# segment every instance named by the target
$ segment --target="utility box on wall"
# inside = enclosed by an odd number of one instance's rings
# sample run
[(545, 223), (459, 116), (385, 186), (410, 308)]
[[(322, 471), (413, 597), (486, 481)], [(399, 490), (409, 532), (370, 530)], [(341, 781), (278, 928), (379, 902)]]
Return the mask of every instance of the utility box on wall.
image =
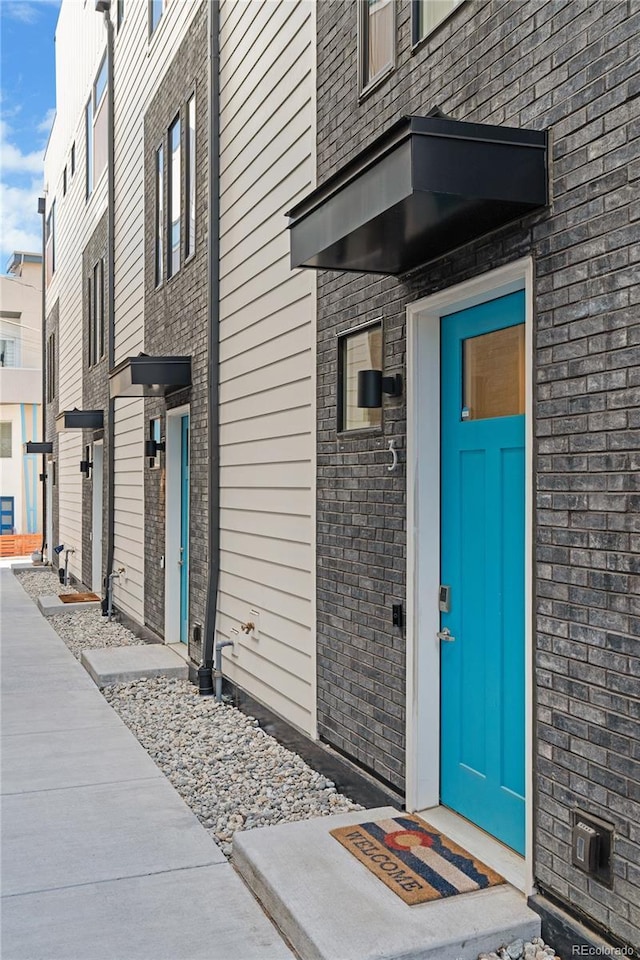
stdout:
[(572, 861), (573, 865), (594, 878), (608, 886), (612, 886), (612, 869), (611, 858), (613, 843), (613, 826), (600, 819), (577, 809), (574, 813), (572, 835)]

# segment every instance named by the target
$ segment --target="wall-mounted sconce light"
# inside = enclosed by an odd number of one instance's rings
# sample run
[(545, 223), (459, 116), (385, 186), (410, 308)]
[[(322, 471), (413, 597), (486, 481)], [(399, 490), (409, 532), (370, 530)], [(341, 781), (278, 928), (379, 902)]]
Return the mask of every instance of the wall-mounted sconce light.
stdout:
[(362, 408), (378, 408), (382, 406), (382, 393), (394, 397), (402, 396), (402, 378), (400, 374), (384, 377), (381, 370), (359, 370), (357, 384), (357, 407)]
[(90, 448), (87, 446), (85, 449), (85, 458), (80, 461), (80, 472), (88, 479), (94, 462), (89, 459), (90, 453)]
[(165, 452), (165, 442), (154, 439), (147, 439), (145, 441), (144, 456), (150, 459), (155, 459), (158, 453), (159, 452)]

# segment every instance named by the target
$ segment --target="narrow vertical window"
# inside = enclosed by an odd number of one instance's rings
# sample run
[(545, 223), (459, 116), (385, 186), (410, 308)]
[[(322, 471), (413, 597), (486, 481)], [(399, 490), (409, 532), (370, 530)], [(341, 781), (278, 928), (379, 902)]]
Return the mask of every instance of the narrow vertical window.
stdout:
[(48, 285), (55, 271), (55, 199), (51, 206), (49, 214), (46, 221), (46, 229), (45, 233), (46, 237), (46, 281)]
[(48, 338), (47, 349), (47, 366), (46, 375), (47, 397), (47, 402), (52, 402), (55, 396), (55, 332), (52, 332)]
[(413, 0), (413, 22), (412, 31), (414, 44), (419, 42), (436, 28), (440, 23), (444, 21), (455, 8), (461, 4), (462, 0)]
[(195, 250), (196, 203), (196, 118), (195, 95), (189, 99), (187, 106), (186, 154), (185, 171), (186, 182), (185, 187), (185, 193), (187, 208), (187, 221), (185, 231), (186, 235), (185, 252), (188, 258)]
[(163, 12), (164, 4), (163, 0), (149, 0), (149, 35), (153, 34), (160, 21)]
[(93, 188), (93, 111), (92, 98), (90, 98), (87, 104), (85, 114), (86, 152), (86, 195), (87, 199), (91, 195)]
[(156, 286), (160, 285), (163, 281), (164, 277), (164, 147), (160, 146), (156, 153), (156, 168), (155, 172), (156, 188), (156, 212), (155, 237), (156, 241), (155, 246), (155, 278)]
[(98, 265), (98, 286), (96, 298), (97, 302), (98, 324), (97, 336), (99, 348), (99, 359), (105, 356), (105, 315), (104, 302), (105, 298), (104, 275), (104, 258), (101, 258)]
[(117, 0), (117, 29), (119, 30), (124, 20), (125, 12), (125, 7), (124, 0)]
[(180, 144), (181, 136), (180, 121), (178, 117), (169, 129), (168, 186), (168, 268), (167, 275), (171, 278), (180, 268), (181, 221), (181, 163)]
[(63, 173), (63, 196), (66, 196), (67, 188), (67, 168), (65, 165)]
[(95, 363), (95, 323), (94, 316), (95, 302), (94, 291), (92, 287), (92, 278), (90, 277), (87, 282), (88, 310), (88, 333), (89, 337), (88, 356), (88, 361), (89, 367)]
[(395, 0), (358, 0), (359, 28), (359, 49), (360, 91), (364, 92), (392, 71), (395, 65)]
[(76, 160), (75, 155), (76, 149), (75, 140), (71, 148), (71, 158), (70, 162), (71, 166), (71, 177), (73, 177), (75, 173)]

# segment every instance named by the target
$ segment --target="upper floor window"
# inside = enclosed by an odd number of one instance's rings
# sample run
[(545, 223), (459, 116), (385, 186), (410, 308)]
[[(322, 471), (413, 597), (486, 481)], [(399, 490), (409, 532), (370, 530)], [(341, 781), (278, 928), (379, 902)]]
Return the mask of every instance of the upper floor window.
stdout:
[(12, 454), (12, 421), (2, 421), (0, 424), (0, 458), (11, 458)]
[(67, 188), (67, 166), (64, 167), (63, 176), (63, 196), (66, 196)]
[(45, 250), (46, 272), (46, 281), (48, 285), (55, 271), (55, 199), (52, 204), (46, 220), (45, 236), (46, 246)]
[(71, 148), (70, 167), (71, 165), (71, 177), (73, 177), (75, 173), (76, 161), (76, 146), (74, 141)]
[(156, 207), (155, 240), (155, 281), (157, 286), (163, 282), (164, 276), (164, 155), (164, 147), (161, 145), (156, 152), (155, 167), (155, 191)]
[(55, 377), (56, 360), (55, 345), (55, 331), (49, 335), (47, 342), (46, 357), (46, 398), (47, 402), (52, 402), (55, 397), (56, 388)]
[(105, 355), (105, 322), (104, 299), (104, 259), (100, 259), (94, 266), (92, 275), (89, 280), (88, 295), (89, 339), (89, 366), (96, 364)]
[(395, 67), (396, 44), (395, 0), (358, 0), (359, 72), (359, 88), (361, 93), (366, 92), (390, 73)]
[(413, 0), (412, 7), (412, 37), (414, 45), (424, 38), (429, 34), (442, 22), (446, 19), (451, 12), (464, 1), (462, 0)]
[(92, 94), (87, 104), (86, 111), (86, 175), (87, 179), (86, 188), (88, 198), (106, 168), (108, 148), (108, 125), (107, 86), (108, 82), (107, 59), (106, 53), (102, 60), (92, 88)]
[(170, 127), (169, 135), (168, 174), (167, 180), (168, 192), (168, 242), (169, 246), (167, 274), (169, 278), (180, 269), (181, 223), (181, 126), (179, 116)]
[(119, 30), (124, 20), (125, 14), (125, 5), (124, 0), (117, 0), (117, 17), (116, 21), (117, 29)]
[(14, 367), (18, 366), (18, 353), (16, 339), (2, 336), (0, 339), (0, 367)]
[(154, 32), (160, 21), (166, 6), (167, 0), (149, 0), (149, 5), (148, 9), (149, 13), (149, 35), (151, 36)]
[(196, 126), (196, 118), (195, 95), (187, 102), (186, 116), (185, 159), (185, 194), (187, 209), (187, 220), (185, 226), (185, 256), (188, 257), (195, 252), (196, 194)]

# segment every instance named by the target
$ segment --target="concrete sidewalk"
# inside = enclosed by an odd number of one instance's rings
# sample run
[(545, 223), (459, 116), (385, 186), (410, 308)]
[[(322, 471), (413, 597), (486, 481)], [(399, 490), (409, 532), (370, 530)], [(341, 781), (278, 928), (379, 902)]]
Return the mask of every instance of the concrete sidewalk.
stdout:
[(240, 878), (155, 764), (108, 705), (88, 675), (26, 595), (10, 571), (0, 569), (0, 627), (2, 739), (2, 959), (7, 960), (263, 960), (292, 960), (293, 956)]

